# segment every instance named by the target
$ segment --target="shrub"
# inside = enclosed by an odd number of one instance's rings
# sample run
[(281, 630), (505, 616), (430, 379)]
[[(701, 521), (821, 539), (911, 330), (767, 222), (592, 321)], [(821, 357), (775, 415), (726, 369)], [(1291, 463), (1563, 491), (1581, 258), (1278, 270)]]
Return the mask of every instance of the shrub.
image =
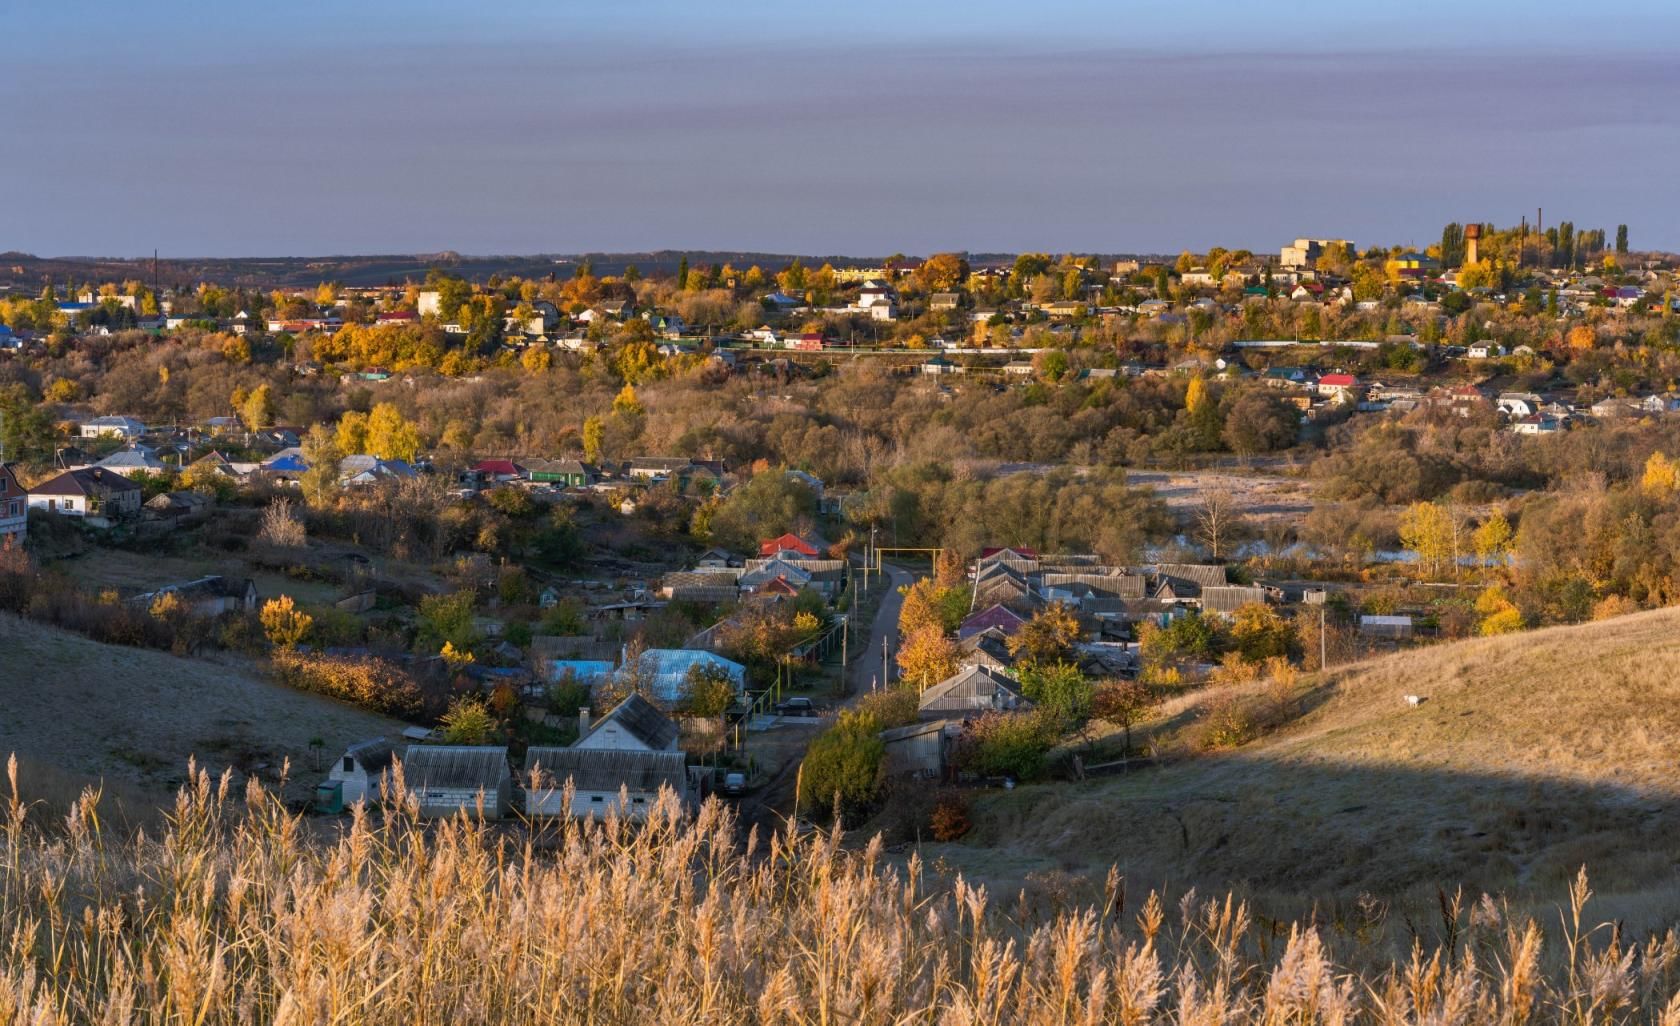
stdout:
[(265, 510), (262, 516), (258, 534), (259, 539), (269, 544), (284, 548), (303, 548), (307, 541), (307, 532), (301, 519), (295, 512), (290, 498), (280, 498), (271, 503)]
[(798, 801), (818, 814), (836, 806), (843, 817), (859, 814), (876, 800), (882, 781), (885, 747), (878, 735), (882, 726), (873, 716), (854, 710), (842, 712), (836, 724), (816, 737), (809, 746), (799, 776)]
[(260, 613), (260, 619), (266, 636), (271, 643), (282, 649), (294, 649), (308, 636), (314, 621), (310, 615), (296, 608), (294, 601), (288, 596), (282, 595), (264, 603)]
[(954, 761), (960, 770), (983, 777), (1010, 777), (1020, 780), (1033, 779), (1042, 773), (1046, 754), (1052, 743), (1051, 731), (1039, 714), (988, 713), (970, 722), (957, 742)]
[(972, 827), (967, 800), (960, 794), (953, 792), (948, 792), (941, 795), (933, 810), (930, 821), (930, 829), (935, 840), (942, 842), (954, 841), (968, 832)]
[(275, 653), (272, 661), (279, 679), (287, 685), (349, 702), (372, 711), (405, 718), (417, 718), (424, 712), (424, 700), (420, 688), (413, 679), (394, 665), (373, 657), (343, 657), (301, 653), (294, 650), (283, 650)]

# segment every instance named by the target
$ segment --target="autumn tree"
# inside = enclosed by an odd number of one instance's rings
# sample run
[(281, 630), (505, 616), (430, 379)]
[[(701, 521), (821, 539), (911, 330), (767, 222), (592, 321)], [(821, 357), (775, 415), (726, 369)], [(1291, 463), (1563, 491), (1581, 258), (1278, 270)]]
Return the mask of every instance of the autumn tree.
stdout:
[(627, 381), (612, 402), (612, 409), (614, 413), (630, 416), (638, 416), (644, 413), (644, 408), (633, 385)]
[(255, 431), (268, 427), (273, 421), (274, 404), (269, 384), (264, 383), (259, 385), (248, 394), (239, 409), (241, 419), (249, 429)]
[(957, 668), (957, 646), (939, 625), (930, 623), (919, 627), (905, 638), (897, 655), (900, 679), (915, 684), (920, 691), (954, 674)]
[(1159, 700), (1153, 688), (1139, 681), (1117, 680), (1096, 686), (1091, 699), (1091, 718), (1120, 727), (1124, 733), (1124, 753), (1129, 755), (1132, 748), (1132, 727), (1146, 719)]
[(1571, 328), (1567, 335), (1567, 344), (1570, 349), (1580, 352), (1592, 350), (1596, 344), (1596, 333), (1591, 326), (1581, 324)]
[(495, 736), (497, 725), (495, 717), (480, 699), (463, 696), (455, 700), (440, 719), (444, 741), (449, 744), (460, 745), (481, 745), (489, 743)]
[(403, 416), (399, 409), (392, 403), (383, 402), (375, 405), (368, 416), (367, 427), (367, 452), (381, 459), (396, 460), (412, 462), (418, 454), (420, 441), (417, 428)]
[(591, 416), (585, 419), (582, 429), (582, 441), (585, 461), (589, 463), (598, 463), (602, 457), (602, 447), (604, 432), (604, 424), (600, 416)]
[[(339, 465), (343, 454), (338, 443), (337, 436), (324, 425), (319, 423), (312, 426), (301, 441), (300, 456), (306, 468), (299, 477), (304, 500), (312, 506), (321, 507), (339, 488)], [(339, 429), (342, 434), (342, 421)]]
[(1439, 575), (1453, 559), (1454, 533), (1452, 518), (1444, 507), (1432, 502), (1416, 502), (1402, 514), (1399, 523), (1399, 533), (1402, 544), (1416, 554), (1420, 573), (1426, 576)]
[(1496, 511), (1484, 520), (1473, 533), (1472, 540), (1478, 562), (1481, 566), (1502, 566), (1508, 561), (1513, 539), (1513, 534), (1510, 524), (1503, 514)]
[(286, 595), (266, 601), (259, 614), (266, 638), (275, 646), (284, 649), (293, 649), (307, 637), (314, 623), (310, 615), (296, 608), (293, 599)]
[(1481, 619), (1477, 629), (1480, 634), (1488, 636), (1510, 633), (1522, 630), (1525, 624), (1523, 615), (1501, 586), (1495, 585), (1483, 591), (1476, 600), (1475, 608)]
[(1229, 492), (1221, 487), (1206, 489), (1194, 510), (1193, 515), (1197, 536), (1208, 547), (1211, 557), (1216, 561), (1221, 559), (1226, 544), (1240, 525), (1240, 514)]
[(1298, 639), (1294, 625), (1266, 603), (1256, 602), (1243, 605), (1234, 612), (1229, 633), (1232, 647), (1246, 663), (1260, 663), (1272, 658), (1287, 658), (1298, 649)]
[(354, 410), (348, 410), (342, 415), (337, 425), (334, 442), (337, 451), (343, 456), (362, 454), (368, 451), (368, 414)]
[(1645, 463), (1641, 481), (1641, 491), (1652, 498), (1667, 500), (1680, 491), (1680, 465), (1658, 450), (1652, 453)]
[(1068, 606), (1060, 602), (1053, 602), (1039, 611), (1020, 628), (1007, 642), (1010, 654), (1024, 664), (1052, 664), (1070, 659), (1082, 632), (1076, 616)]

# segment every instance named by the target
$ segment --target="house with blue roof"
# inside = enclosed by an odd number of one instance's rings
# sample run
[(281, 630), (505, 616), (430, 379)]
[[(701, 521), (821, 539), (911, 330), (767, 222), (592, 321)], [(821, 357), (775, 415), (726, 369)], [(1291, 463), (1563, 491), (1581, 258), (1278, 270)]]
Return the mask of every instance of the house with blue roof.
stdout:
[(691, 669), (703, 667), (719, 670), (733, 683), (738, 694), (745, 690), (745, 666), (709, 651), (690, 649), (650, 649), (643, 652), (638, 665), (648, 684), (653, 698), (665, 703), (674, 704), (683, 698)]

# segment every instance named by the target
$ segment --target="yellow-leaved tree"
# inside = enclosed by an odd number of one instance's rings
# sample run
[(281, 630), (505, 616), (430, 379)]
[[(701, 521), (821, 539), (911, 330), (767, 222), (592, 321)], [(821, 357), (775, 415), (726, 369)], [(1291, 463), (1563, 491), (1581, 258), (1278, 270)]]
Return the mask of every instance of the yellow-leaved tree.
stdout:
[(1659, 451), (1651, 454), (1645, 464), (1641, 482), (1641, 490), (1647, 495), (1655, 498), (1664, 499), (1671, 497), (1680, 489), (1680, 465)]
[(925, 624), (906, 637), (897, 655), (897, 661), (901, 680), (915, 685), (922, 690), (956, 673), (957, 647), (938, 624)]
[(1524, 619), (1519, 609), (1502, 588), (1496, 585), (1485, 589), (1476, 599), (1476, 611), (1482, 618), (1478, 627), (1479, 633), (1485, 636), (1497, 635), (1521, 631), (1524, 626)]
[(417, 428), (405, 418), (393, 403), (383, 402), (375, 405), (368, 416), (367, 431), (367, 445), (369, 453), (381, 459), (413, 462), (421, 446)]
[(285, 594), (275, 599), (267, 600), (261, 610), (259, 616), (266, 637), (274, 645), (283, 649), (293, 649), (306, 638), (313, 625), (313, 618), (308, 614), (296, 608), (293, 599)]

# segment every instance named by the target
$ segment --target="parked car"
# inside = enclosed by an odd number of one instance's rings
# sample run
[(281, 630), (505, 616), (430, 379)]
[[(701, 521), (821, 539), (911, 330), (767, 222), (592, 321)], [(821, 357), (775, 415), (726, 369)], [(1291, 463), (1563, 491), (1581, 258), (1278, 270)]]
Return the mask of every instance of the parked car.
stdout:
[(732, 797), (738, 797), (745, 793), (747, 786), (747, 782), (745, 774), (741, 772), (730, 772), (725, 775), (721, 790), (724, 795)]
[(797, 716), (804, 717), (817, 715), (817, 708), (810, 698), (795, 697), (784, 700), (774, 706), (774, 712), (783, 716)]

